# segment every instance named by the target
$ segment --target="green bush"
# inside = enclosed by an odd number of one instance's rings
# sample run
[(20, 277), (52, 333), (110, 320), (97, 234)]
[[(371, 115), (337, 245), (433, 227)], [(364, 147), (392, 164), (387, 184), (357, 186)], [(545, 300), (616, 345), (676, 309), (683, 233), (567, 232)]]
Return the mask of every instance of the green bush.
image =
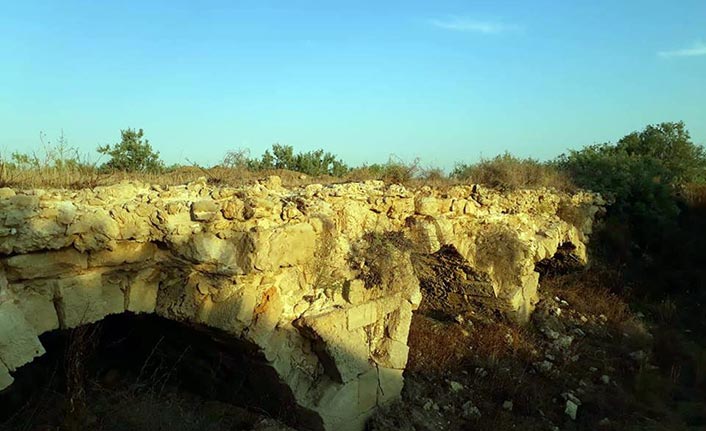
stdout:
[(506, 189), (552, 187), (561, 190), (569, 190), (574, 187), (568, 177), (550, 164), (540, 162), (531, 158), (525, 159), (518, 158), (506, 152), (491, 159), (483, 159), (477, 164), (458, 164), (451, 173), (452, 177), (461, 181), (485, 185), (496, 188)]
[(225, 165), (233, 167), (245, 167), (257, 171), (275, 169), (286, 169), (312, 176), (328, 175), (338, 177), (345, 175), (351, 169), (334, 155), (320, 149), (304, 153), (295, 153), (292, 146), (287, 145), (273, 144), (271, 151), (267, 149), (260, 159), (250, 159), (246, 151), (229, 152), (224, 161)]
[(683, 123), (663, 123), (655, 126), (648, 126), (641, 132), (630, 133), (615, 144), (602, 144), (587, 146), (580, 150), (574, 150), (557, 158), (554, 164), (569, 175), (577, 186), (598, 192), (611, 201), (609, 216), (629, 227), (634, 234), (634, 241), (643, 247), (657, 243), (675, 226), (679, 212), (677, 197), (678, 186), (695, 181), (703, 181), (706, 164), (703, 148), (691, 142)]
[(153, 150), (147, 139), (143, 140), (144, 134), (143, 129), (135, 130), (129, 128), (125, 130), (121, 130), (121, 142), (113, 146), (109, 145), (98, 147), (97, 152), (110, 156), (110, 160), (105, 163), (101, 166), (101, 170), (114, 171), (158, 173), (164, 171), (164, 164), (159, 158), (159, 153)]
[(616, 145), (616, 150), (623, 151), (630, 156), (654, 158), (664, 169), (667, 181), (674, 184), (683, 184), (695, 182), (703, 182), (706, 178), (706, 155), (702, 146), (694, 144), (691, 140), (690, 135), (683, 122), (672, 123), (668, 122), (655, 125), (648, 125), (642, 132), (634, 132), (622, 138)]
[(677, 210), (673, 196), (670, 172), (655, 157), (631, 155), (616, 146), (604, 144), (589, 146), (577, 151), (572, 151), (567, 155), (561, 155), (556, 163), (569, 174), (578, 186), (600, 193), (612, 203), (612, 211), (626, 216), (655, 217), (673, 218)]

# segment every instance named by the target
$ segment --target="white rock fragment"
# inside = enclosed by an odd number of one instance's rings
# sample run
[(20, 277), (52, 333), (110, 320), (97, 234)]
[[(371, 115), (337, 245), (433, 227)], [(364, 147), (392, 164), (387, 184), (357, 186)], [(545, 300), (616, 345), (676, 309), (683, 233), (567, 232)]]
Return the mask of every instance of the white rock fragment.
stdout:
[(572, 420), (576, 420), (578, 409), (579, 406), (571, 400), (567, 400), (566, 403), (565, 411), (564, 411)]
[(480, 418), (482, 415), (480, 411), (471, 401), (468, 401), (462, 405), (462, 416), (466, 419)]
[(457, 392), (462, 391), (465, 387), (461, 383), (454, 381), (448, 381), (450, 387), (453, 392)]

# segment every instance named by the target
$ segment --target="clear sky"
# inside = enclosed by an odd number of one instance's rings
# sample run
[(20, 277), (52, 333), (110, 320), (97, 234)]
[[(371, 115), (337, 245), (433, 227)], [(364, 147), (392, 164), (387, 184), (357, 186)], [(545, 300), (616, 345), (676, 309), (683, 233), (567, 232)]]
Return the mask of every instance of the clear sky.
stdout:
[(322, 148), (337, 154), (350, 164), (386, 161), (392, 153), (407, 161), (419, 156), (424, 164), (451, 167), (457, 161), (474, 161), (506, 151), (546, 160), (568, 149), (598, 142), (613, 141), (650, 123), (684, 120), (696, 143), (706, 144), (706, 1), (702, 0), (438, 1), (154, 1), (0, 0), (0, 152), (39, 149), (39, 132), (44, 130), (51, 141), (62, 129), (71, 144), (96, 157), (96, 146), (118, 142), (120, 128), (144, 128), (147, 137), (166, 162), (216, 164), (229, 149), (247, 148), (256, 156), (277, 142), (303, 150)]

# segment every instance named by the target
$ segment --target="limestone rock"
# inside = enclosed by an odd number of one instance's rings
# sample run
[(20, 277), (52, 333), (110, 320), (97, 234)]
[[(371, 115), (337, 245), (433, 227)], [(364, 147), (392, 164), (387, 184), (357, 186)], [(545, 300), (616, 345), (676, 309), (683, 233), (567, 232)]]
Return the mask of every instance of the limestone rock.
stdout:
[(192, 220), (196, 221), (207, 222), (212, 220), (216, 217), (220, 210), (219, 206), (212, 200), (200, 200), (192, 203), (191, 206), (191, 214)]
[(8, 387), (12, 384), (14, 380), (12, 376), (10, 375), (9, 371), (1, 361), (0, 364), (0, 391)]
[(90, 253), (88, 259), (88, 267), (95, 267), (116, 266), (126, 264), (146, 261), (154, 257), (157, 249), (154, 243), (124, 242), (117, 243), (111, 250), (103, 250)]
[(67, 249), (60, 251), (43, 253), (23, 254), (7, 258), (4, 262), (9, 280), (27, 280), (36, 278), (53, 277), (79, 272), (87, 268), (87, 255), (72, 249)]
[[(23, 313), (11, 302), (7, 301), (0, 304), (0, 362), (11, 371), (13, 371), (23, 365), (31, 361), (37, 356), (43, 355), (45, 351), (38, 338), (34, 328), (26, 321)], [(7, 377), (2, 378), (7, 382)]]
[[(413, 311), (423, 300), (412, 262), (413, 253), (434, 253), (443, 248), (454, 248), (483, 280), (483, 295), (493, 298), (499, 309), (520, 321), (527, 321), (535, 306), (539, 287), (535, 263), (553, 256), (562, 245), (571, 244), (577, 261), (586, 262), (586, 240), (603, 203), (599, 196), (581, 192), (570, 195), (548, 190), (501, 192), (478, 186), (455, 186), (447, 190), (407, 188), (378, 181), (285, 188), (279, 177), (270, 177), (253, 185), (238, 187), (211, 187), (205, 178), (183, 186), (158, 187), (134, 181), (77, 191), (0, 189), (0, 389), (12, 383), (11, 372), (44, 352), (36, 336), (44, 332), (97, 321), (114, 312), (155, 313), (165, 318), (202, 325), (232, 334), (257, 351), (258, 360), (272, 369), (280, 383), (288, 386), (299, 408), (313, 419), (314, 428), (360, 431), (374, 410), (400, 396), (408, 353), (407, 340)], [(568, 351), (572, 342), (548, 326), (544, 332), (559, 351)], [(470, 404), (464, 411), (467, 417), (479, 416)]]

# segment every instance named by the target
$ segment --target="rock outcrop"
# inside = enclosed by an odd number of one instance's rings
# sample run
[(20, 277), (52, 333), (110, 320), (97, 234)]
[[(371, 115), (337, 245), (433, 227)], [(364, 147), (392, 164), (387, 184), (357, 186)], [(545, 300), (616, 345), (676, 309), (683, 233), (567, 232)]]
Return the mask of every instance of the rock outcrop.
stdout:
[(477, 186), (455, 186), (442, 191), (426, 187), (415, 191), (374, 181), (326, 186), (311, 185), (295, 190), (284, 189), (276, 176), (253, 186), (234, 188), (208, 186), (204, 180), (183, 186), (160, 187), (131, 182), (81, 191), (49, 190), (16, 191), (0, 188), (0, 390), (12, 384), (12, 372), (45, 352), (37, 336), (45, 332), (79, 326), (115, 313), (155, 313), (165, 318), (217, 328), (252, 344), (290, 392), (307, 426), (314, 429), (359, 430), (375, 408), (398, 397), (402, 388), (410, 320), (422, 297), (410, 258), (412, 253), (432, 253), (447, 245), (454, 246), (472, 267), (485, 274), (493, 287), (488, 294), (500, 299), (507, 313), (526, 321), (536, 302), (538, 281), (535, 263), (553, 255), (561, 245), (572, 244), (575, 258), (586, 260), (585, 241), (603, 201), (588, 192), (569, 195), (546, 190), (502, 193)]

